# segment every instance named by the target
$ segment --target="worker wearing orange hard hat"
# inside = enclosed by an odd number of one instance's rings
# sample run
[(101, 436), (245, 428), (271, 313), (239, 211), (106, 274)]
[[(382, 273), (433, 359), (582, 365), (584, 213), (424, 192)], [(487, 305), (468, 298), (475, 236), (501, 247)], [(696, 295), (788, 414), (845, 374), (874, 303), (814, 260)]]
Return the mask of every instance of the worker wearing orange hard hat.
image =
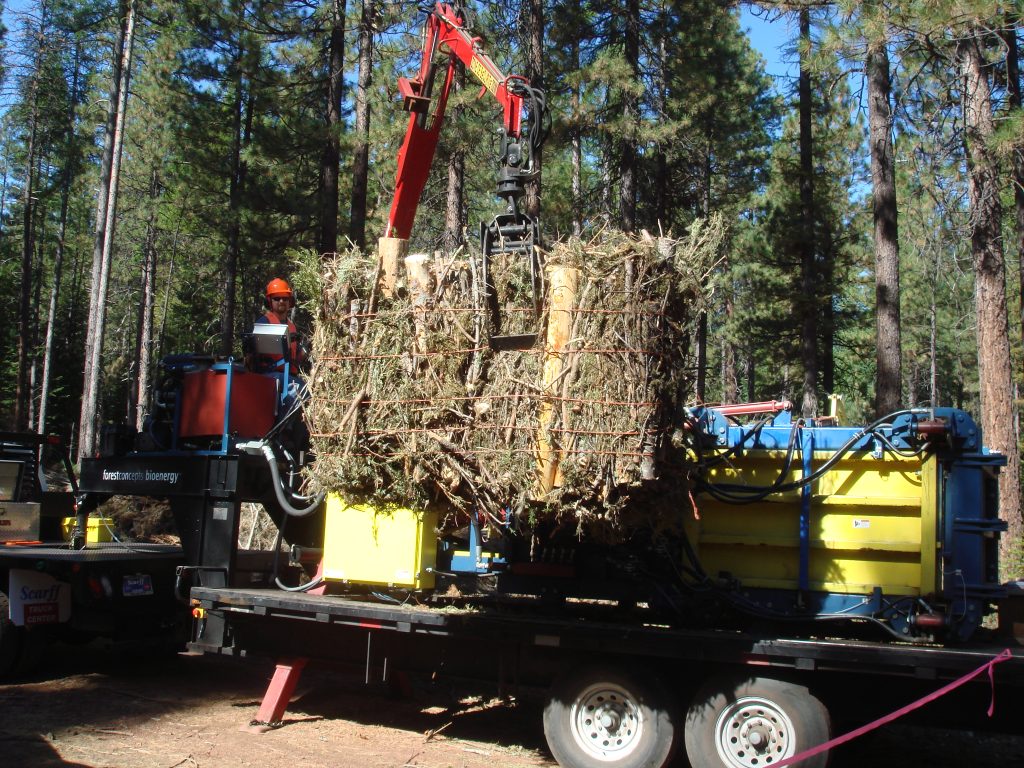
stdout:
[[(265, 292), (265, 314), (256, 320), (256, 324), (273, 324), (286, 325), (290, 339), (289, 343), (290, 361), (292, 365), (298, 365), (303, 362), (305, 355), (298, 341), (298, 333), (295, 325), (290, 318), (291, 312), (295, 305), (295, 297), (292, 289), (288, 282), (280, 278), (274, 278), (267, 284)], [(265, 361), (276, 365), (284, 356), (278, 355)], [(271, 356), (262, 356), (268, 358)]]

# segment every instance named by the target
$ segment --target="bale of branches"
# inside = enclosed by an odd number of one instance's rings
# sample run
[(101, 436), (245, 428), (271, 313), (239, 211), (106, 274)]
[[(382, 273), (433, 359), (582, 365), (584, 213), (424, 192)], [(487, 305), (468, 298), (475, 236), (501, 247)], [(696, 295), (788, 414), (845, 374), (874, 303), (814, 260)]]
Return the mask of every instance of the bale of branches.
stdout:
[[(314, 325), (310, 399), (305, 408), (316, 458), (313, 471), (317, 483), (356, 502), (436, 509), (444, 527), (464, 525), (469, 510), (502, 521), (513, 511), (534, 521), (546, 517), (614, 529), (625, 524), (633, 497), (670, 497), (686, 479), (672, 464), (670, 435), (693, 381), (687, 346), (692, 323), (702, 307), (708, 276), (724, 237), (720, 220), (696, 224), (684, 240), (604, 232), (591, 240), (571, 239), (545, 254), (542, 280), (538, 274), (540, 316), (533, 314), (534, 283), (525, 264), (507, 260), (484, 264), (461, 253), (409, 256), (397, 292), (382, 292), (378, 259), (352, 250), (322, 264)], [(495, 332), (495, 312), (502, 333), (533, 330), (538, 338), (528, 349), (495, 349), (489, 336)]]

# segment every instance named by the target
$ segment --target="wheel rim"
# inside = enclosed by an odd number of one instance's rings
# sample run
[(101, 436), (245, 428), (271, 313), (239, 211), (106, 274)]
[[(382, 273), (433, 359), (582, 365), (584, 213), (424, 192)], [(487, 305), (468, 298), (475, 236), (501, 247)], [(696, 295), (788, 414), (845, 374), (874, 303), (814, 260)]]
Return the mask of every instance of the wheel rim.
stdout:
[(795, 737), (792, 722), (786, 712), (770, 700), (758, 697), (743, 697), (726, 707), (717, 720), (715, 730), (715, 742), (719, 756), (726, 765), (735, 768), (764, 768), (795, 754)]
[(600, 683), (588, 687), (573, 703), (571, 711), (571, 727), (572, 735), (578, 746), (589, 755), (601, 761), (614, 762), (623, 759), (637, 748), (642, 738), (644, 725), (641, 710), (631, 694), (626, 688), (612, 683)]

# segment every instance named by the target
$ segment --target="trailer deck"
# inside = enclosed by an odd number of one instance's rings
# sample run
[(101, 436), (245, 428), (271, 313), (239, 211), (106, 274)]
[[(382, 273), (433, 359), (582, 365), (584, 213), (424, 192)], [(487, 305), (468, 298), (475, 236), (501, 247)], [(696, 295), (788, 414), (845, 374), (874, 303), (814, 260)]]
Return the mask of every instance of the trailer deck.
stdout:
[[(196, 588), (192, 590), (193, 602), (203, 615), (215, 614), (236, 630), (234, 637), (250, 647), (225, 648), (204, 643), (201, 633), (191, 645), (197, 650), (232, 653), (244, 650), (271, 651), (280, 655), (312, 655), (307, 633), (293, 631), (297, 623), (328, 628), (355, 628), (409, 636), (422, 635), (570, 651), (633, 655), (689, 662), (717, 662), (755, 666), (787, 667), (803, 671), (825, 670), (903, 676), (921, 679), (951, 679), (979, 666), (1008, 648), (993, 641), (953, 647), (881, 641), (837, 639), (825, 637), (790, 638), (735, 631), (683, 628), (614, 620), (614, 611), (593, 611), (585, 604), (574, 614), (562, 606), (557, 617), (526, 606), (488, 606), (481, 608), (434, 608), (412, 605), (395, 605), (358, 598), (283, 592), (272, 589)], [(1000, 681), (1024, 684), (1024, 647), (1011, 648), (1012, 660), (1000, 666)], [(258, 633), (246, 631), (248, 626), (261, 628)], [(302, 636), (296, 644), (287, 639)]]

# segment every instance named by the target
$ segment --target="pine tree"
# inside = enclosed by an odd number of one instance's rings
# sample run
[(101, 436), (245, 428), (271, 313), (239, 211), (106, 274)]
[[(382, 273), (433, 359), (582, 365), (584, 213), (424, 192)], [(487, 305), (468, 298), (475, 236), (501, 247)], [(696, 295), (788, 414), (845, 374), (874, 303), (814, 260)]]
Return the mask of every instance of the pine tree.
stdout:
[(891, 83), (886, 19), (868, 17), (864, 23), (871, 28), (866, 32), (866, 81), (868, 92), (875, 262), (876, 362), (875, 411), (877, 417), (896, 411), (900, 403), (902, 347), (900, 337), (900, 293), (898, 215), (892, 130)]

